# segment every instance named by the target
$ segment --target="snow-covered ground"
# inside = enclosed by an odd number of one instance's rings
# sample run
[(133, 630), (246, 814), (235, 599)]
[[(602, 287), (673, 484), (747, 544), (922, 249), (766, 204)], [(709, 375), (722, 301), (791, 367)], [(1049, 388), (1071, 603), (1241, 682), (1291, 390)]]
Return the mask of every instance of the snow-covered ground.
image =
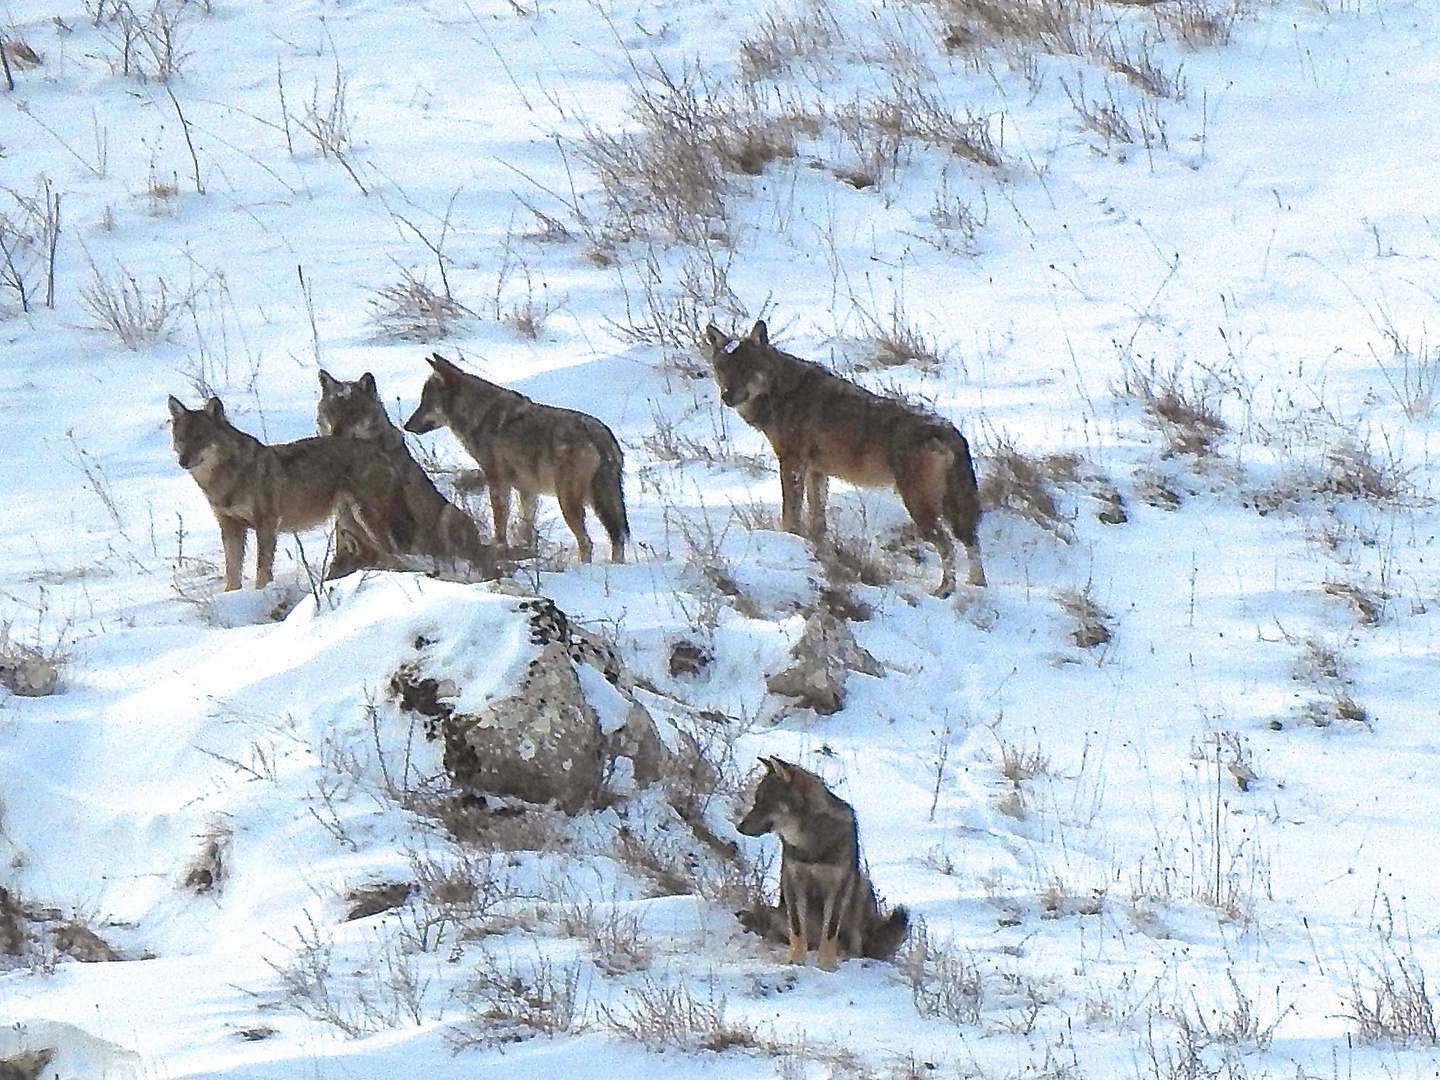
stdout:
[[(753, 9), (714, 2), (453, 1), (59, 5), (11, 0), (0, 11), (15, 87), (0, 93), (1, 646), (60, 655), (57, 693), (0, 699), (0, 885), (27, 910), (26, 940), (0, 961), (0, 1055), (56, 1046), (47, 1076), (685, 1076), (1420, 1077), (1440, 1074), (1424, 974), (1440, 971), (1440, 764), (1436, 681), (1440, 262), (1433, 118), (1440, 113), (1440, 10), (1423, 0), (1166, 0), (1154, 5), (826, 0)], [(220, 538), (202, 494), (171, 453), (165, 398), (220, 394), (236, 424), (272, 442), (312, 434), (319, 367), (345, 379), (371, 371), (397, 420), (414, 408), (432, 349), (536, 398), (596, 414), (622, 439), (634, 542), (628, 564), (579, 566), (553, 501), (541, 501), (545, 557), (499, 587), (376, 573), (314, 590), (296, 541), (284, 540), (272, 588), (221, 596)], [(772, 753), (818, 770), (855, 809), (876, 890), (924, 923), (930, 954), (796, 969), (732, 919), (724, 871), (653, 790), (571, 821), (541, 810), (488, 847), (460, 843), (423, 806), (441, 756), (386, 688), (419, 650), (476, 702), (505, 692), (531, 657), (518, 602), (536, 592), (615, 645), (654, 715), (700, 734), (731, 774), (704, 807), (708, 825), (775, 877), (776, 845), (733, 833), (755, 755)], [(908, 537), (895, 494), (833, 486), (835, 528), (875, 569), (848, 592), (871, 616), (851, 626), (885, 676), (851, 675), (845, 709), (822, 719), (765, 692), (830, 573), (806, 541), (774, 531), (780, 492), (768, 445), (721, 404), (693, 339), (708, 321), (742, 332), (762, 315), (779, 346), (928, 402), (969, 435), (993, 508), (981, 524), (989, 587), (937, 600), (934, 555)], [(733, 147), (759, 123), (794, 151), (722, 176), (705, 213), (688, 215), (653, 133)], [(406, 337), (390, 301), (409, 282), (463, 304), (440, 338)], [(385, 881), (418, 886), (401, 909), (346, 922), (347, 893)], [(705, 675), (671, 677), (670, 647), (687, 639), (714, 653)], [(1016, 477), (1038, 468), (1057, 514), (1024, 513)], [(123, 960), (75, 963), (75, 924), (97, 933)], [(46, 305), (45, 217), (59, 200), (53, 307)], [(184, 884), (208, 847), (224, 867), (217, 889)], [(435, 463), (469, 465), (444, 432), (418, 440)], [(155, 323), (129, 348), (101, 314), (109, 302), (120, 324)], [(885, 339), (931, 355), (881, 368)], [(984, 30), (979, 11), (1010, 12), (1009, 30)], [(1109, 640), (1076, 643), (1085, 612)], [(692, 875), (678, 894), (655, 864)]]

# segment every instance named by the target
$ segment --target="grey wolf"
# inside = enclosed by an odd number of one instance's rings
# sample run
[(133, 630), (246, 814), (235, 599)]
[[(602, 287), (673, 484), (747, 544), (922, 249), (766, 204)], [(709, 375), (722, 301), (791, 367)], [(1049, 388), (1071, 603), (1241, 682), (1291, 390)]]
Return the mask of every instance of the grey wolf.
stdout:
[(882, 915), (870, 880), (860, 866), (857, 823), (852, 806), (832, 793), (818, 775), (775, 757), (759, 758), (766, 771), (758, 786), (752, 807), (736, 827), (746, 836), (776, 833), (781, 841), (780, 904), (775, 908), (764, 906), (737, 914), (744, 926), (768, 939), (789, 942), (788, 963), (803, 963), (808, 948), (818, 949), (817, 967), (833, 972), (841, 956), (890, 959), (909, 931), (909, 915), (903, 906)]
[(416, 527), (392, 467), (377, 448), (362, 441), (336, 437), (312, 437), (269, 446), (230, 424), (220, 400), (211, 396), (201, 409), (189, 409), (173, 396), (167, 399), (172, 419), (172, 442), (180, 465), (195, 479), (208, 501), (219, 525), (225, 556), (225, 591), (241, 588), (242, 564), (248, 531), (256, 532), (256, 589), (271, 582), (277, 533), (294, 532), (322, 525), (342, 507), (348, 507), (371, 550), (382, 551), (406, 550)]
[(488, 485), (497, 545), (505, 546), (511, 491), (518, 491), (528, 539), (533, 541), (536, 497), (544, 492), (555, 494), (565, 521), (575, 537), (581, 561), (589, 563), (592, 549), (585, 525), (585, 506), (592, 506), (610, 538), (612, 562), (622, 562), (629, 529), (622, 484), (624, 455), (612, 431), (598, 419), (578, 411), (538, 403), (521, 394), (468, 373), (437, 354), (427, 361), (433, 370), (423, 387), (419, 405), (404, 425), (406, 431), (419, 435), (447, 425), (484, 473)]
[[(380, 398), (373, 375), (367, 372), (353, 382), (336, 379), (323, 369), (318, 372), (321, 391), (315, 422), (321, 436), (339, 436), (363, 441), (379, 449), (393, 465), (403, 487), (406, 503), (416, 526), (410, 554), (449, 564), (464, 563), (483, 577), (494, 578), (497, 574), (493, 549), (481, 539), (471, 516), (442, 496), (427, 473), (411, 456), (400, 430), (391, 422)], [(365, 534), (347, 505), (337, 515), (336, 533), (337, 561), (343, 559), (363, 566), (383, 563), (382, 553), (365, 550)]]
[(768, 438), (776, 454), (781, 475), (782, 525), (787, 531), (802, 535), (802, 510), (809, 503), (808, 534), (817, 541), (824, 536), (828, 478), (834, 476), (863, 487), (895, 486), (912, 520), (940, 555), (943, 570), (937, 596), (954, 592), (954, 539), (964, 544), (968, 559), (968, 583), (981, 587), (986, 583), (977, 540), (980, 507), (973, 465), (966, 440), (950, 422), (890, 397), (875, 394), (817, 365), (771, 347), (765, 322), (757, 321), (747, 336), (735, 339), (711, 325), (706, 330), (713, 371), (723, 402)]

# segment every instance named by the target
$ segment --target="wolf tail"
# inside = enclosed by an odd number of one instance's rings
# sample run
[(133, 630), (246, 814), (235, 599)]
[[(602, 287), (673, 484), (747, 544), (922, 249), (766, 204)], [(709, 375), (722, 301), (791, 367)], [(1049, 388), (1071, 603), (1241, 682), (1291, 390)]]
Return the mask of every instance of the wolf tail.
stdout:
[(965, 547), (969, 564), (969, 582), (973, 585), (985, 585), (985, 578), (978, 541), (978, 525), (981, 514), (981, 506), (973, 463), (968, 443), (959, 431), (950, 426), (948, 442), (952, 453), (952, 463), (948, 473), (944, 501), (944, 512), (947, 524), (953, 536)]
[(607, 439), (597, 444), (601, 457), (600, 465), (591, 481), (591, 501), (595, 511), (610, 539), (613, 553), (618, 553), (621, 559), (630, 534), (623, 490), (623, 451), (607, 430)]
[(884, 920), (873, 923), (866, 928), (863, 944), (865, 957), (878, 960), (890, 960), (908, 935), (910, 923), (908, 911), (904, 906), (896, 906)]

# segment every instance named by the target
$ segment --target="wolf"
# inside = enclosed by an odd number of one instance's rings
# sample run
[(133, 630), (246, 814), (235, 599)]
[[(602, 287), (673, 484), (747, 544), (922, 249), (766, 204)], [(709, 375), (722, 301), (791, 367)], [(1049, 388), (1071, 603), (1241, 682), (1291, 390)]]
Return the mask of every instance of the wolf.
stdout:
[[(232, 426), (218, 397), (210, 397), (200, 409), (190, 409), (173, 396), (167, 399), (172, 420), (172, 442), (180, 465), (194, 478), (209, 502), (219, 526), (225, 555), (225, 592), (241, 588), (243, 555), (249, 530), (257, 533), (255, 588), (262, 588), (271, 582), (277, 534), (320, 526), (343, 507), (348, 508), (370, 549), (381, 552), (407, 551), (416, 527), (394, 468), (376, 447), (358, 440), (331, 436), (307, 438), (271, 446)], [(332, 565), (329, 577), (339, 576)]]
[(623, 492), (623, 453), (612, 431), (599, 420), (582, 412), (537, 403), (523, 395), (466, 372), (436, 353), (427, 361), (433, 370), (423, 387), (419, 405), (403, 426), (406, 431), (419, 435), (447, 425), (483, 471), (488, 484), (497, 545), (505, 547), (511, 490), (519, 492), (528, 537), (533, 541), (536, 497), (543, 493), (555, 493), (566, 523), (575, 537), (582, 562), (591, 562), (592, 547), (585, 526), (585, 505), (592, 506), (610, 538), (612, 562), (623, 563), (629, 528)]
[(775, 832), (781, 839), (780, 906), (761, 906), (736, 914), (744, 926), (766, 938), (789, 943), (787, 963), (803, 963), (808, 948), (818, 949), (817, 967), (827, 971), (836, 970), (840, 956), (889, 960), (909, 933), (909, 915), (903, 906), (882, 915), (871, 882), (859, 863), (858, 831), (853, 807), (832, 793), (818, 775), (775, 757), (761, 757), (765, 773), (758, 786), (752, 808), (737, 825), (738, 831), (750, 837)]
[[(407, 506), (417, 525), (411, 555), (452, 564), (463, 563), (484, 578), (495, 578), (498, 573), (493, 547), (483, 542), (470, 515), (448, 501), (408, 451), (401, 431), (391, 422), (378, 393), (373, 375), (369, 371), (353, 382), (336, 379), (322, 368), (319, 372), (321, 392), (316, 415), (317, 431), (323, 436), (339, 436), (359, 440), (379, 448), (396, 469), (404, 488)], [(347, 506), (336, 516), (337, 560), (372, 566), (382, 560), (379, 552), (365, 551), (364, 532)]]
[(968, 584), (982, 587), (986, 580), (976, 536), (981, 507), (968, 443), (952, 423), (896, 400), (870, 392), (821, 366), (771, 347), (765, 322), (760, 319), (746, 336), (734, 339), (711, 324), (705, 329), (712, 368), (723, 402), (768, 438), (776, 454), (781, 475), (782, 525), (786, 531), (803, 535), (802, 510), (809, 505), (808, 534), (817, 541), (824, 536), (828, 478), (834, 476), (863, 487), (895, 486), (912, 520), (940, 555), (943, 571), (936, 595), (947, 596), (954, 592), (954, 540), (959, 540), (968, 552)]

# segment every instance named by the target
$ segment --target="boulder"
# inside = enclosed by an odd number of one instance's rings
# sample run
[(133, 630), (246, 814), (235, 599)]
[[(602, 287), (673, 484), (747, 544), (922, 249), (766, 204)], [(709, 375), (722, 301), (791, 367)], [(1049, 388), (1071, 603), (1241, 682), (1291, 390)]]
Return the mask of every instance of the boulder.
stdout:
[(791, 665), (766, 679), (767, 690), (775, 694), (796, 699), (797, 704), (824, 716), (839, 711), (844, 705), (846, 680), (851, 670), (876, 677), (884, 675), (883, 665), (855, 642), (848, 624), (826, 609), (820, 607), (808, 616), (799, 639), (790, 651)]

